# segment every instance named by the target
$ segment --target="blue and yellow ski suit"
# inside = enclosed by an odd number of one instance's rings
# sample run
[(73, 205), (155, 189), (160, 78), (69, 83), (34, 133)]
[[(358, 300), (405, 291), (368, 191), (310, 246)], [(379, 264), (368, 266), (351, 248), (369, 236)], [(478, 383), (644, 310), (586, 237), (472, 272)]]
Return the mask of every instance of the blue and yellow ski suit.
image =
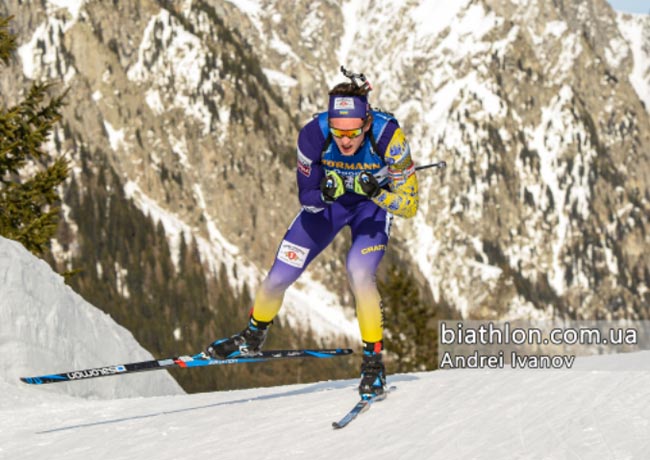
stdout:
[[(347, 256), (346, 269), (355, 299), (357, 315), (362, 339), (366, 344), (380, 343), (383, 337), (382, 306), (375, 279), (375, 273), (386, 249), (393, 215), (409, 218), (415, 215), (418, 207), (418, 185), (408, 143), (395, 118), (383, 112), (372, 111), (372, 126), (358, 151), (352, 156), (343, 156), (334, 142), (328, 140), (327, 112), (318, 115), (300, 130), (297, 146), (297, 180), (302, 208), (289, 227), (279, 247), (272, 268), (257, 292), (252, 314), (255, 321), (270, 322), (280, 309), (285, 291), (301, 274), (309, 264), (333, 239), (342, 228), (349, 225), (353, 242)], [(347, 192), (329, 205), (321, 199), (320, 181), (328, 171), (336, 171), (343, 179)], [(372, 199), (354, 192), (354, 177), (364, 171), (371, 172), (382, 187), (380, 194)]]

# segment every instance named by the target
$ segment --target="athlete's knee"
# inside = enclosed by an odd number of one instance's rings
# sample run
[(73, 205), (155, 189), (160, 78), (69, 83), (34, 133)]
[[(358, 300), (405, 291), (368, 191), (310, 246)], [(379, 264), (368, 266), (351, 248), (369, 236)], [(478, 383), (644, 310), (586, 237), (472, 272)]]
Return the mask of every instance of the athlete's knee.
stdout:
[(282, 293), (287, 290), (289, 286), (294, 282), (293, 278), (290, 278), (274, 276), (269, 275), (262, 283), (261, 287), (265, 292), (270, 293), (277, 294)]
[(272, 268), (260, 286), (265, 292), (276, 294), (284, 292), (296, 280), (299, 275), (290, 267), (284, 267), (276, 263)]
[(376, 287), (375, 274), (375, 267), (370, 267), (357, 264), (353, 264), (347, 263), (347, 272), (349, 281), (354, 291), (363, 288), (372, 288)]

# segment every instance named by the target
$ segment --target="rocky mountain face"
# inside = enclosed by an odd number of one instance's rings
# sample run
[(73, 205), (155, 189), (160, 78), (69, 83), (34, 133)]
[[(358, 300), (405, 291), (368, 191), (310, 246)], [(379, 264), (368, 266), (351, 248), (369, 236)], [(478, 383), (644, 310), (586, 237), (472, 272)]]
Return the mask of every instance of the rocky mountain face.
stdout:
[[(295, 187), (295, 142), (299, 126), (326, 105), (326, 88), (340, 81), (339, 65), (365, 73), (373, 83), (372, 104), (395, 113), (406, 132), (417, 164), (444, 159), (448, 165), (446, 173), (420, 172), (421, 212), (412, 220), (395, 222), (391, 249), (393, 264), (408, 266), (424, 295), (468, 318), (647, 318), (650, 314), (650, 158), (650, 77), (650, 17), (616, 15), (604, 0), (565, 1), (519, 0), (469, 0), (453, 2), (341, 0), (323, 2), (271, 0), (249, 1), (12, 1), (0, 2), (0, 13), (16, 15), (13, 23), (21, 46), (14, 66), (0, 74), (3, 105), (13, 103), (32, 79), (53, 79), (70, 88), (63, 124), (52, 140), (52, 149), (71, 158), (81, 191), (85, 187), (81, 164), (92, 171), (104, 165), (114, 172), (126, 197), (142, 212), (162, 223), (177, 267), (179, 238), (195, 238), (202, 259), (216, 274), (221, 266), (235, 289), (254, 289), (273, 259), (275, 248), (299, 207)], [(349, 336), (355, 335), (352, 304), (344, 273), (345, 234), (315, 262), (288, 300), (286, 315), (298, 322), (311, 315), (312, 329), (326, 337), (339, 327)], [(68, 237), (53, 246), (60, 265), (79, 256), (74, 219), (67, 213)], [(300, 305), (300, 299), (318, 292), (330, 295), (316, 305)], [(344, 306), (340, 319), (327, 325), (336, 304)]]

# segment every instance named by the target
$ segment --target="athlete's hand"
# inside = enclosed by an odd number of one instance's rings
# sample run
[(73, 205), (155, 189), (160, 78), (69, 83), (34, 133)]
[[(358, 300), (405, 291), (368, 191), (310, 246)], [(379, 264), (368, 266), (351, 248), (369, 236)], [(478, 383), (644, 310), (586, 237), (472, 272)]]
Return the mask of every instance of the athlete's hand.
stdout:
[(345, 193), (345, 189), (342, 178), (336, 172), (332, 171), (327, 173), (320, 183), (321, 195), (322, 200), (326, 203), (332, 203), (338, 198)]
[(367, 196), (371, 198), (376, 197), (381, 192), (381, 188), (376, 178), (370, 173), (366, 171), (362, 171), (359, 175), (355, 176), (354, 183), (354, 191), (358, 194)]

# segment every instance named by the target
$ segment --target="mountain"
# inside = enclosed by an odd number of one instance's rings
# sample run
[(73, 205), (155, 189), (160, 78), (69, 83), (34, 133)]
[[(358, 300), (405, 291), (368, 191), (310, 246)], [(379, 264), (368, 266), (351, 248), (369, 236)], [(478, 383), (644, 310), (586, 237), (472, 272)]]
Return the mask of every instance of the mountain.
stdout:
[[(415, 219), (395, 222), (390, 252), (377, 279), (387, 287), (392, 273), (414, 280), (408, 296), (385, 291), (387, 316), (424, 317), (423, 344), (435, 342), (435, 318), (456, 316), (477, 319), (531, 318), (646, 319), (650, 311), (650, 267), (648, 251), (650, 121), (648, 117), (649, 15), (617, 15), (604, 0), (570, 2), (466, 0), (447, 5), (421, 1), (179, 1), (104, 2), (52, 0), (40, 3), (2, 2), (0, 13), (13, 15), (20, 46), (15, 64), (0, 74), (3, 98), (11, 105), (32, 79), (52, 78), (71, 89), (60, 129), (53, 135), (51, 151), (71, 157), (74, 167), (62, 212), (66, 220), (54, 245), (51, 263), (60, 270), (83, 268), (71, 281), (73, 287), (129, 328), (155, 353), (197, 346), (242, 327), (256, 287), (272, 262), (275, 248), (299, 208), (295, 192), (295, 139), (300, 125), (325, 106), (326, 89), (340, 80), (339, 65), (365, 73), (373, 83), (372, 104), (396, 113), (408, 137), (417, 164), (446, 160), (446, 173), (419, 172), (421, 208)], [(343, 234), (288, 293), (272, 339), (289, 343), (359, 343), (345, 272), (345, 252), (350, 235)], [(397, 321), (386, 321), (392, 341), (404, 334)]]
[[(484, 2), (456, 2), (456, 12), (447, 7), (405, 4), (386, 26), (359, 30), (355, 36), (371, 44), (365, 58), (353, 55), (350, 66), (383, 69), (375, 83), (382, 103), (392, 108), (408, 127), (413, 150), (423, 163), (440, 157), (450, 164), (445, 178), (421, 177), (424, 203), (420, 218), (404, 226), (412, 254), (437, 299), (443, 298), (468, 317), (494, 318), (567, 316), (581, 318), (647, 317), (648, 260), (646, 256), (648, 214), (648, 111), (643, 102), (648, 87), (631, 75), (648, 75), (647, 15), (636, 18), (638, 33), (622, 34), (627, 20), (618, 18), (605, 2)], [(377, 11), (376, 23), (388, 17), (380, 5), (367, 11)], [(644, 46), (630, 46), (627, 40), (632, 36)], [(405, 38), (402, 46), (390, 46), (400, 36)]]

